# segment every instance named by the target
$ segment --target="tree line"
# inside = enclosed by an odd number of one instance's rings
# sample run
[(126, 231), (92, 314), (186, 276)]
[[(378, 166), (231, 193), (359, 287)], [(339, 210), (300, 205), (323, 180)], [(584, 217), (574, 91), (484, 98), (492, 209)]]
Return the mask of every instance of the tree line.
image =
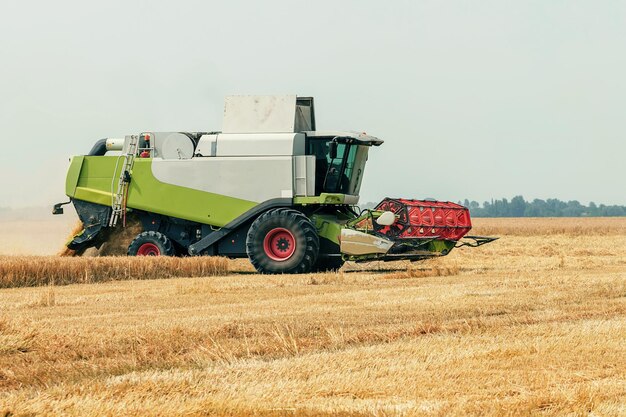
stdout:
[(569, 201), (562, 201), (558, 199), (535, 199), (531, 201), (527, 201), (521, 196), (515, 196), (509, 202), (506, 198), (489, 201), (485, 201), (481, 206), (478, 202), (466, 199), (459, 203), (469, 208), (470, 212), (473, 217), (607, 217), (626, 216), (626, 206), (597, 204), (591, 201), (587, 206), (575, 200)]
[[(470, 208), (470, 212), (473, 217), (611, 217), (626, 216), (626, 206), (598, 204), (591, 202), (587, 205), (583, 205), (578, 201), (574, 200), (570, 201), (562, 201), (558, 199), (535, 199), (531, 201), (526, 201), (523, 196), (515, 196), (510, 201), (505, 198), (488, 201), (481, 204), (476, 201), (470, 201), (466, 199), (457, 203)], [(370, 202), (360, 204), (361, 209), (371, 209), (375, 207), (376, 203)]]

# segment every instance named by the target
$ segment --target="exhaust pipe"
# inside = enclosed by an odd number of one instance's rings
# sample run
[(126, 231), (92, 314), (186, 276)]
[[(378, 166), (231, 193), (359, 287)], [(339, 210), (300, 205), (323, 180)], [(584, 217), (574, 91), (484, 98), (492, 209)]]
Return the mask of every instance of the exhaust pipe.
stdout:
[(107, 151), (121, 151), (124, 145), (125, 139), (121, 138), (105, 138), (99, 140), (95, 143), (90, 151), (86, 156), (101, 156), (105, 155)]

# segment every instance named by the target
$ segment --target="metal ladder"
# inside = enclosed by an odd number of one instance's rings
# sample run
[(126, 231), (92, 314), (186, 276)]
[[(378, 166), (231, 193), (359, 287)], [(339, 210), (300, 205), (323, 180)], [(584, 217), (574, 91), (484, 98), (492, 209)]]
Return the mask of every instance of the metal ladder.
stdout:
[(117, 190), (113, 196), (112, 203), (112, 211), (109, 223), (109, 227), (115, 227), (119, 219), (124, 213), (126, 209), (124, 206), (125, 195), (131, 178), (130, 175), (138, 148), (139, 137), (135, 135), (132, 135), (129, 140), (128, 147), (124, 155), (124, 161), (120, 175)]

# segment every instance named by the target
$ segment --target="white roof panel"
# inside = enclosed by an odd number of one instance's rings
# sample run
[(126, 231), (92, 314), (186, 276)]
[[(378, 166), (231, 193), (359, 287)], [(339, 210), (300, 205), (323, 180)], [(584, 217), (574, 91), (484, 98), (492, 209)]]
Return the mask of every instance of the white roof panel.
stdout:
[(309, 137), (338, 137), (351, 138), (368, 145), (378, 146), (385, 142), (380, 139), (362, 132), (350, 131), (306, 131), (305, 134)]

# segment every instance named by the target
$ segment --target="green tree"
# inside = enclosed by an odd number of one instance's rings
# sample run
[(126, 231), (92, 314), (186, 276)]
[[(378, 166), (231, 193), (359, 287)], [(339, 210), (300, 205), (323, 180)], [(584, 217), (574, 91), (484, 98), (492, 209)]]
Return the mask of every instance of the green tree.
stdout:
[(527, 204), (523, 197), (524, 196), (516, 196), (512, 198), (510, 205), (510, 216), (515, 217), (523, 217), (525, 214), (525, 212)]

